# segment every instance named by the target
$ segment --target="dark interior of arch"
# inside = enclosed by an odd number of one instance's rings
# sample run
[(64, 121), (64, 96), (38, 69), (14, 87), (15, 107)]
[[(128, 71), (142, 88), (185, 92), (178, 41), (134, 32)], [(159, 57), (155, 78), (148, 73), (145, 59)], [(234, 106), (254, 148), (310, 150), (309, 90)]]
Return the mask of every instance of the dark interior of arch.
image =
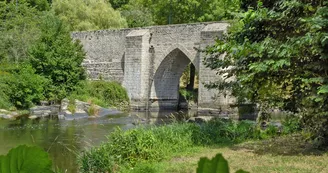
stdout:
[(156, 71), (154, 77), (153, 88), (156, 92), (152, 92), (151, 98), (154, 104), (158, 104), (159, 109), (177, 109), (179, 96), (178, 95), (180, 78), (184, 70), (191, 61), (181, 50), (177, 48), (170, 52), (164, 59)]

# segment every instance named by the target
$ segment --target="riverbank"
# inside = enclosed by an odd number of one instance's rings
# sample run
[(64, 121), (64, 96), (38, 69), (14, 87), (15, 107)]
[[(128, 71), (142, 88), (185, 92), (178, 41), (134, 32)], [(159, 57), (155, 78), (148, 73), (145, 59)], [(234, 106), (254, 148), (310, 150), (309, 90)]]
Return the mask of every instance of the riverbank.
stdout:
[(174, 123), (169, 125), (141, 127), (126, 131), (118, 129), (108, 136), (108, 141), (98, 147), (94, 147), (86, 151), (80, 155), (79, 163), (80, 167), (80, 172), (161, 172), (158, 170), (167, 170), (152, 164), (155, 163), (164, 163), (186, 153), (196, 153), (197, 150), (203, 150), (209, 147), (225, 145), (229, 147), (247, 141), (268, 139), (272, 137), (285, 135), (293, 132), (293, 128), (284, 123), (285, 129), (280, 129), (274, 126), (269, 125), (266, 129), (262, 129), (253, 122), (249, 121), (237, 121), (221, 119), (217, 119), (201, 124), (189, 123)]

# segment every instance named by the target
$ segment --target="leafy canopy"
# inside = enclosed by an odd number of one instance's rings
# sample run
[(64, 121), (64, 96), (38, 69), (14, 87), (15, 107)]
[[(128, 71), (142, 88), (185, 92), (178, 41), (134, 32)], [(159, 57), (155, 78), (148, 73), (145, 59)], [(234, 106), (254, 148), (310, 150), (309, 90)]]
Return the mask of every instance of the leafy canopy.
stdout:
[(117, 9), (119, 9), (124, 17), (127, 19), (129, 27), (138, 27), (151, 25), (153, 24), (158, 25), (173, 24), (186, 23), (199, 22), (214, 21), (230, 19), (232, 18), (233, 14), (239, 10), (240, 0), (175, 0), (131, 0), (126, 4)]
[[(217, 41), (217, 44), (207, 50), (209, 56), (205, 62), (207, 66), (218, 70), (218, 74), (225, 75), (224, 81), (213, 83), (208, 86), (218, 88), (221, 90), (230, 89), (237, 98), (240, 103), (251, 102), (261, 104), (261, 109), (272, 108), (278, 108), (296, 113), (301, 112), (306, 117), (317, 117), (318, 119), (314, 121), (306, 121), (306, 126), (311, 127), (316, 135), (327, 139), (328, 135), (324, 130), (328, 125), (327, 121), (321, 118), (328, 118), (328, 29), (328, 11), (327, 2), (307, 0), (275, 0), (259, 2), (257, 6), (252, 3), (248, 5), (242, 4), (248, 7), (253, 7), (240, 14), (237, 19), (232, 25), (228, 34), (225, 39)], [(225, 54), (225, 59), (219, 58), (220, 54)]]
[(112, 28), (120, 28), (127, 27), (127, 24), (124, 18), (122, 18), (119, 11), (115, 11), (110, 5), (109, 3), (104, 0), (54, 0), (52, 6), (52, 7), (56, 14), (64, 23), (69, 25), (69, 30), (73, 31), (96, 30)]
[(26, 59), (27, 55), (27, 51), (29, 47), (33, 42), (37, 40), (40, 34), (40, 30), (38, 28), (41, 13), (35, 8), (29, 6), (29, 4), (23, 1), (18, 3), (2, 1), (0, 4), (0, 41), (0, 61), (5, 61), (3, 60), (14, 62), (20, 62)]

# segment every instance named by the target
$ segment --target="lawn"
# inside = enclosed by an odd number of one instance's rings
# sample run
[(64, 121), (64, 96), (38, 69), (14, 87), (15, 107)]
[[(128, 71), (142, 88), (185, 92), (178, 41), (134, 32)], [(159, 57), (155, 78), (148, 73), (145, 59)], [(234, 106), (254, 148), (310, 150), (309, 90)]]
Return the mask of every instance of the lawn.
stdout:
[[(228, 160), (230, 166), (231, 172), (235, 172), (236, 170), (241, 169), (254, 173), (298, 173), (328, 173), (328, 152), (316, 149), (311, 143), (305, 142), (300, 135), (290, 135), (283, 137), (278, 137), (267, 140), (246, 142), (241, 144), (211, 147), (205, 147), (199, 148), (193, 152), (184, 153), (179, 156), (176, 156), (171, 160), (158, 163), (153, 163), (150, 167), (157, 172), (178, 173), (191, 173), (196, 172), (197, 164), (200, 157), (205, 157), (212, 158), (218, 153), (222, 153), (224, 157)], [(132, 171), (135, 172), (143, 172), (141, 171)]]

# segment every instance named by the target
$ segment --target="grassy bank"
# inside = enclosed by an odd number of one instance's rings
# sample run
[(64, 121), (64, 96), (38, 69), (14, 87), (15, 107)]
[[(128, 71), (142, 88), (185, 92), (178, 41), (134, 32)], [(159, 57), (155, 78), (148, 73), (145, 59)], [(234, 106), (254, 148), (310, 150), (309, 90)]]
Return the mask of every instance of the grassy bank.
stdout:
[(195, 152), (209, 146), (214, 146), (226, 144), (230, 145), (250, 140), (267, 139), (278, 134), (278, 129), (270, 125), (266, 130), (262, 130), (253, 123), (248, 121), (242, 121), (238, 122), (226, 120), (217, 119), (201, 125), (196, 124), (178, 123), (174, 123), (169, 125), (145, 127), (141, 127), (126, 131), (117, 130), (108, 136), (108, 141), (99, 146), (92, 149), (81, 154), (79, 161), (81, 172), (125, 172), (129, 171), (136, 172), (158, 172), (157, 167), (152, 167), (154, 162), (166, 161), (171, 159), (178, 155)]
[(327, 152), (314, 148), (312, 144), (305, 141), (301, 135), (293, 135), (281, 136), (270, 139), (256, 141), (252, 141), (234, 145), (226, 145), (205, 147), (201, 147), (196, 151), (192, 153), (183, 153), (183, 154), (162, 162), (154, 163), (142, 163), (132, 170), (124, 170), (124, 172), (143, 172), (143, 170), (154, 170), (151, 172), (162, 173), (171, 173), (175, 172), (184, 173), (191, 173), (195, 172), (200, 157), (205, 157), (212, 158), (218, 153), (222, 153), (224, 157), (228, 160), (231, 172), (235, 172), (236, 170), (241, 169), (254, 173), (266, 173), (270, 172), (283, 173), (323, 173), (328, 172), (328, 168), (326, 164), (328, 160), (328, 156)]

